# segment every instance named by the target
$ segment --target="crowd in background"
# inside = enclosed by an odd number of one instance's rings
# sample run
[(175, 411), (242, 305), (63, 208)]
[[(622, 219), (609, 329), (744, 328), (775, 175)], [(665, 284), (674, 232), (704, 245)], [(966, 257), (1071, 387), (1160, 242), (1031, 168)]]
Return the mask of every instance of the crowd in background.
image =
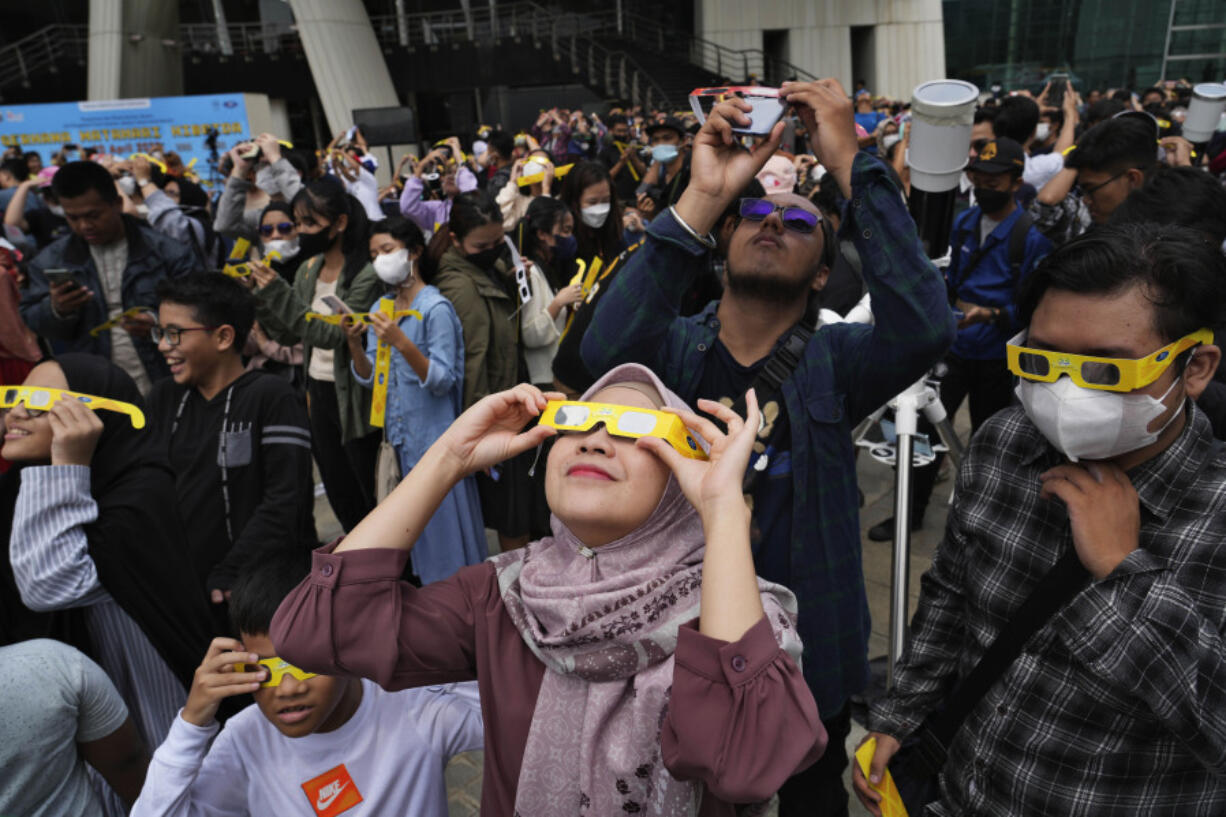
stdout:
[[(738, 103), (726, 101), (706, 116), (617, 105), (540, 111), (536, 119), (447, 136), (396, 162), (383, 186), (379, 158), (355, 126), (314, 151), (267, 133), (231, 147), (213, 169), (187, 166), (170, 150), (122, 158), (71, 145), (47, 157), (11, 148), (0, 162), (0, 387), (4, 425), (0, 513), (7, 548), (0, 576), (0, 688), (21, 699), (1, 747), (0, 811), (13, 814), (210, 814), (304, 810), (332, 816), (364, 802), (370, 813), (446, 814), (442, 764), (455, 753), (485, 748), (483, 803), (490, 814), (727, 813), (778, 794), (780, 814), (844, 814), (850, 702), (868, 683), (868, 629), (851, 427), (935, 366), (948, 413), (968, 400), (973, 443), (895, 691), (870, 713), (879, 752), (872, 773), (981, 656), (1048, 565), (1039, 540), (1070, 541), (1095, 582), (1067, 617), (1088, 629), (1040, 637), (971, 737), (957, 743), (934, 812), (1077, 810), (1209, 813), (1222, 806), (1220, 713), (1222, 620), (1204, 609), (1224, 585), (1211, 520), (1221, 513), (1218, 440), (1226, 439), (1226, 382), (1214, 370), (1226, 236), (1226, 127), (1195, 146), (1180, 134), (1192, 90), (1186, 83), (1079, 93), (1068, 83), (981, 95), (945, 258), (932, 265), (909, 214), (911, 105), (829, 81), (784, 84), (790, 111), (768, 134), (736, 134)], [(556, 437), (536, 420), (550, 400), (675, 410), (706, 443), (701, 467), (650, 433), (637, 444), (607, 427)], [(1153, 377), (1089, 384), (1092, 362), (1045, 392), (1016, 350), (1039, 334), (1050, 352), (1145, 361)], [(1092, 540), (1122, 518), (1147, 554), (1094, 561)], [(1073, 327), (1080, 322), (1136, 328), (1140, 345), (1095, 346)], [(941, 466), (941, 459), (915, 472), (911, 519), (918, 530)], [(1161, 385), (1075, 425), (1073, 402)], [(321, 544), (315, 512), (317, 481), (346, 537)], [(585, 467), (619, 488), (594, 502), (571, 476)], [(1114, 314), (1093, 311), (1136, 283), (1141, 296)], [(1081, 797), (1061, 780), (1060, 763), (1087, 769)], [(1110, 486), (1111, 522), (1082, 507)], [(1085, 687), (1083, 675), (1165, 678)], [(1119, 727), (1076, 714), (1077, 705), (1118, 713)], [(859, 773), (856, 793), (874, 810), (879, 797)], [(1186, 422), (1165, 413), (1170, 395), (1188, 403)], [(891, 540), (895, 521), (881, 519), (867, 537)], [(1045, 488), (1018, 479), (1043, 462)], [(1040, 490), (1069, 511), (1037, 510)]]

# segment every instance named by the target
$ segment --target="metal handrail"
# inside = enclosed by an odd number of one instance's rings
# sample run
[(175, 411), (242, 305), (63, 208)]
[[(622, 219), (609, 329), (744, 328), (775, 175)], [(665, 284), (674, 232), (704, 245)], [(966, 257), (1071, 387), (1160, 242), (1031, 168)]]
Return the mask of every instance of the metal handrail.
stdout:
[(88, 40), (88, 25), (52, 24), (36, 31), (0, 49), (0, 88), (19, 82), (28, 87), (32, 73), (46, 67), (55, 69), (57, 60), (69, 58), (85, 59)]
[(616, 11), (606, 11), (586, 15), (600, 25), (599, 34), (617, 34), (642, 46), (659, 52), (686, 53), (691, 63), (723, 78), (734, 80), (754, 78), (774, 86), (790, 76), (809, 81), (818, 79), (813, 74), (788, 61), (768, 55), (761, 49), (733, 49), (688, 33), (662, 27), (654, 20), (632, 12), (623, 12), (619, 32)]

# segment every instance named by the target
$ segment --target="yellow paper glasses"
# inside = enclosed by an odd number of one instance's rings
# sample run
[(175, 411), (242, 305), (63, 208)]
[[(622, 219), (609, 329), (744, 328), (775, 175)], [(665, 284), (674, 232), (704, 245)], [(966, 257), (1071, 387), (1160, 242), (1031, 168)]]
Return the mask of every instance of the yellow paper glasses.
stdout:
[(132, 404), (108, 398), (45, 387), (17, 386), (0, 386), (0, 410), (8, 410), (21, 403), (31, 415), (36, 417), (47, 411), (59, 400), (77, 400), (93, 410), (110, 410), (128, 415), (133, 428), (139, 429), (145, 426), (145, 418), (141, 409)]
[(1199, 344), (1211, 344), (1215, 338), (1211, 329), (1202, 328), (1140, 359), (1127, 359), (1089, 356), (1026, 347), (1019, 345), (1024, 333), (1015, 336), (1007, 345), (1007, 364), (1010, 371), (1024, 379), (1041, 382), (1054, 382), (1062, 375), (1068, 374), (1075, 384), (1084, 388), (1124, 392), (1132, 391), (1153, 383), (1181, 353)]
[(696, 459), (708, 459), (707, 453), (677, 415), (651, 409), (602, 403), (571, 401), (549, 401), (538, 423), (566, 432), (587, 431), (602, 423), (609, 434), (629, 438), (651, 436), (663, 439), (682, 455)]
[(279, 657), (274, 656), (252, 663), (238, 663), (233, 665), (235, 672), (250, 673), (258, 672), (261, 667), (267, 668), (269, 674), (267, 679), (260, 683), (261, 687), (278, 687), (286, 673), (298, 680), (306, 680), (317, 676), (317, 674), (305, 671), (285, 661)]

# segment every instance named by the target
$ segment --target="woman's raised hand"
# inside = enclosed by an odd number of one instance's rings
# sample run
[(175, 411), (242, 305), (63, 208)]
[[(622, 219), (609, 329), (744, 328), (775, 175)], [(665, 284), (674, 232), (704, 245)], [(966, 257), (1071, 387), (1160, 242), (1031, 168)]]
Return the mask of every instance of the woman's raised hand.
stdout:
[(52, 465), (74, 465), (89, 466), (99, 438), (103, 430), (103, 423), (94, 412), (76, 399), (66, 398), (57, 401), (48, 412), (52, 432), (51, 461)]
[(691, 411), (665, 409), (677, 414), (692, 432), (696, 432), (710, 444), (709, 458), (704, 461), (683, 456), (662, 439), (653, 437), (640, 437), (636, 444), (658, 456), (672, 471), (686, 497), (704, 518), (717, 511), (726, 509), (728, 503), (743, 503), (742, 484), (761, 420), (755, 391), (751, 388), (746, 395), (747, 412), (744, 419), (727, 407), (715, 401), (699, 399), (698, 407), (723, 422), (729, 430), (725, 434), (711, 421)]
[(539, 416), (549, 400), (563, 400), (566, 396), (555, 392), (544, 393), (530, 384), (520, 384), (512, 389), (486, 396), (460, 415), (438, 441), (454, 466), (464, 475), (487, 469), (536, 446), (555, 433), (553, 428), (538, 425), (526, 431), (521, 430), (534, 418)]

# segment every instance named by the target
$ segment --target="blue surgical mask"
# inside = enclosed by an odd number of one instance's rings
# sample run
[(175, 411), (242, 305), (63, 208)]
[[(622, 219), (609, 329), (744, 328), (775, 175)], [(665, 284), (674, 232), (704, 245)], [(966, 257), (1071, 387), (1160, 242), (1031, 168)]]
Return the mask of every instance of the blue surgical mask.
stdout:
[(574, 259), (577, 254), (577, 238), (573, 234), (565, 236), (558, 236), (553, 251), (555, 261), (562, 263), (566, 263)]
[(668, 163), (672, 161), (677, 157), (679, 150), (676, 145), (664, 144), (658, 144), (651, 148), (653, 162), (662, 163)]

